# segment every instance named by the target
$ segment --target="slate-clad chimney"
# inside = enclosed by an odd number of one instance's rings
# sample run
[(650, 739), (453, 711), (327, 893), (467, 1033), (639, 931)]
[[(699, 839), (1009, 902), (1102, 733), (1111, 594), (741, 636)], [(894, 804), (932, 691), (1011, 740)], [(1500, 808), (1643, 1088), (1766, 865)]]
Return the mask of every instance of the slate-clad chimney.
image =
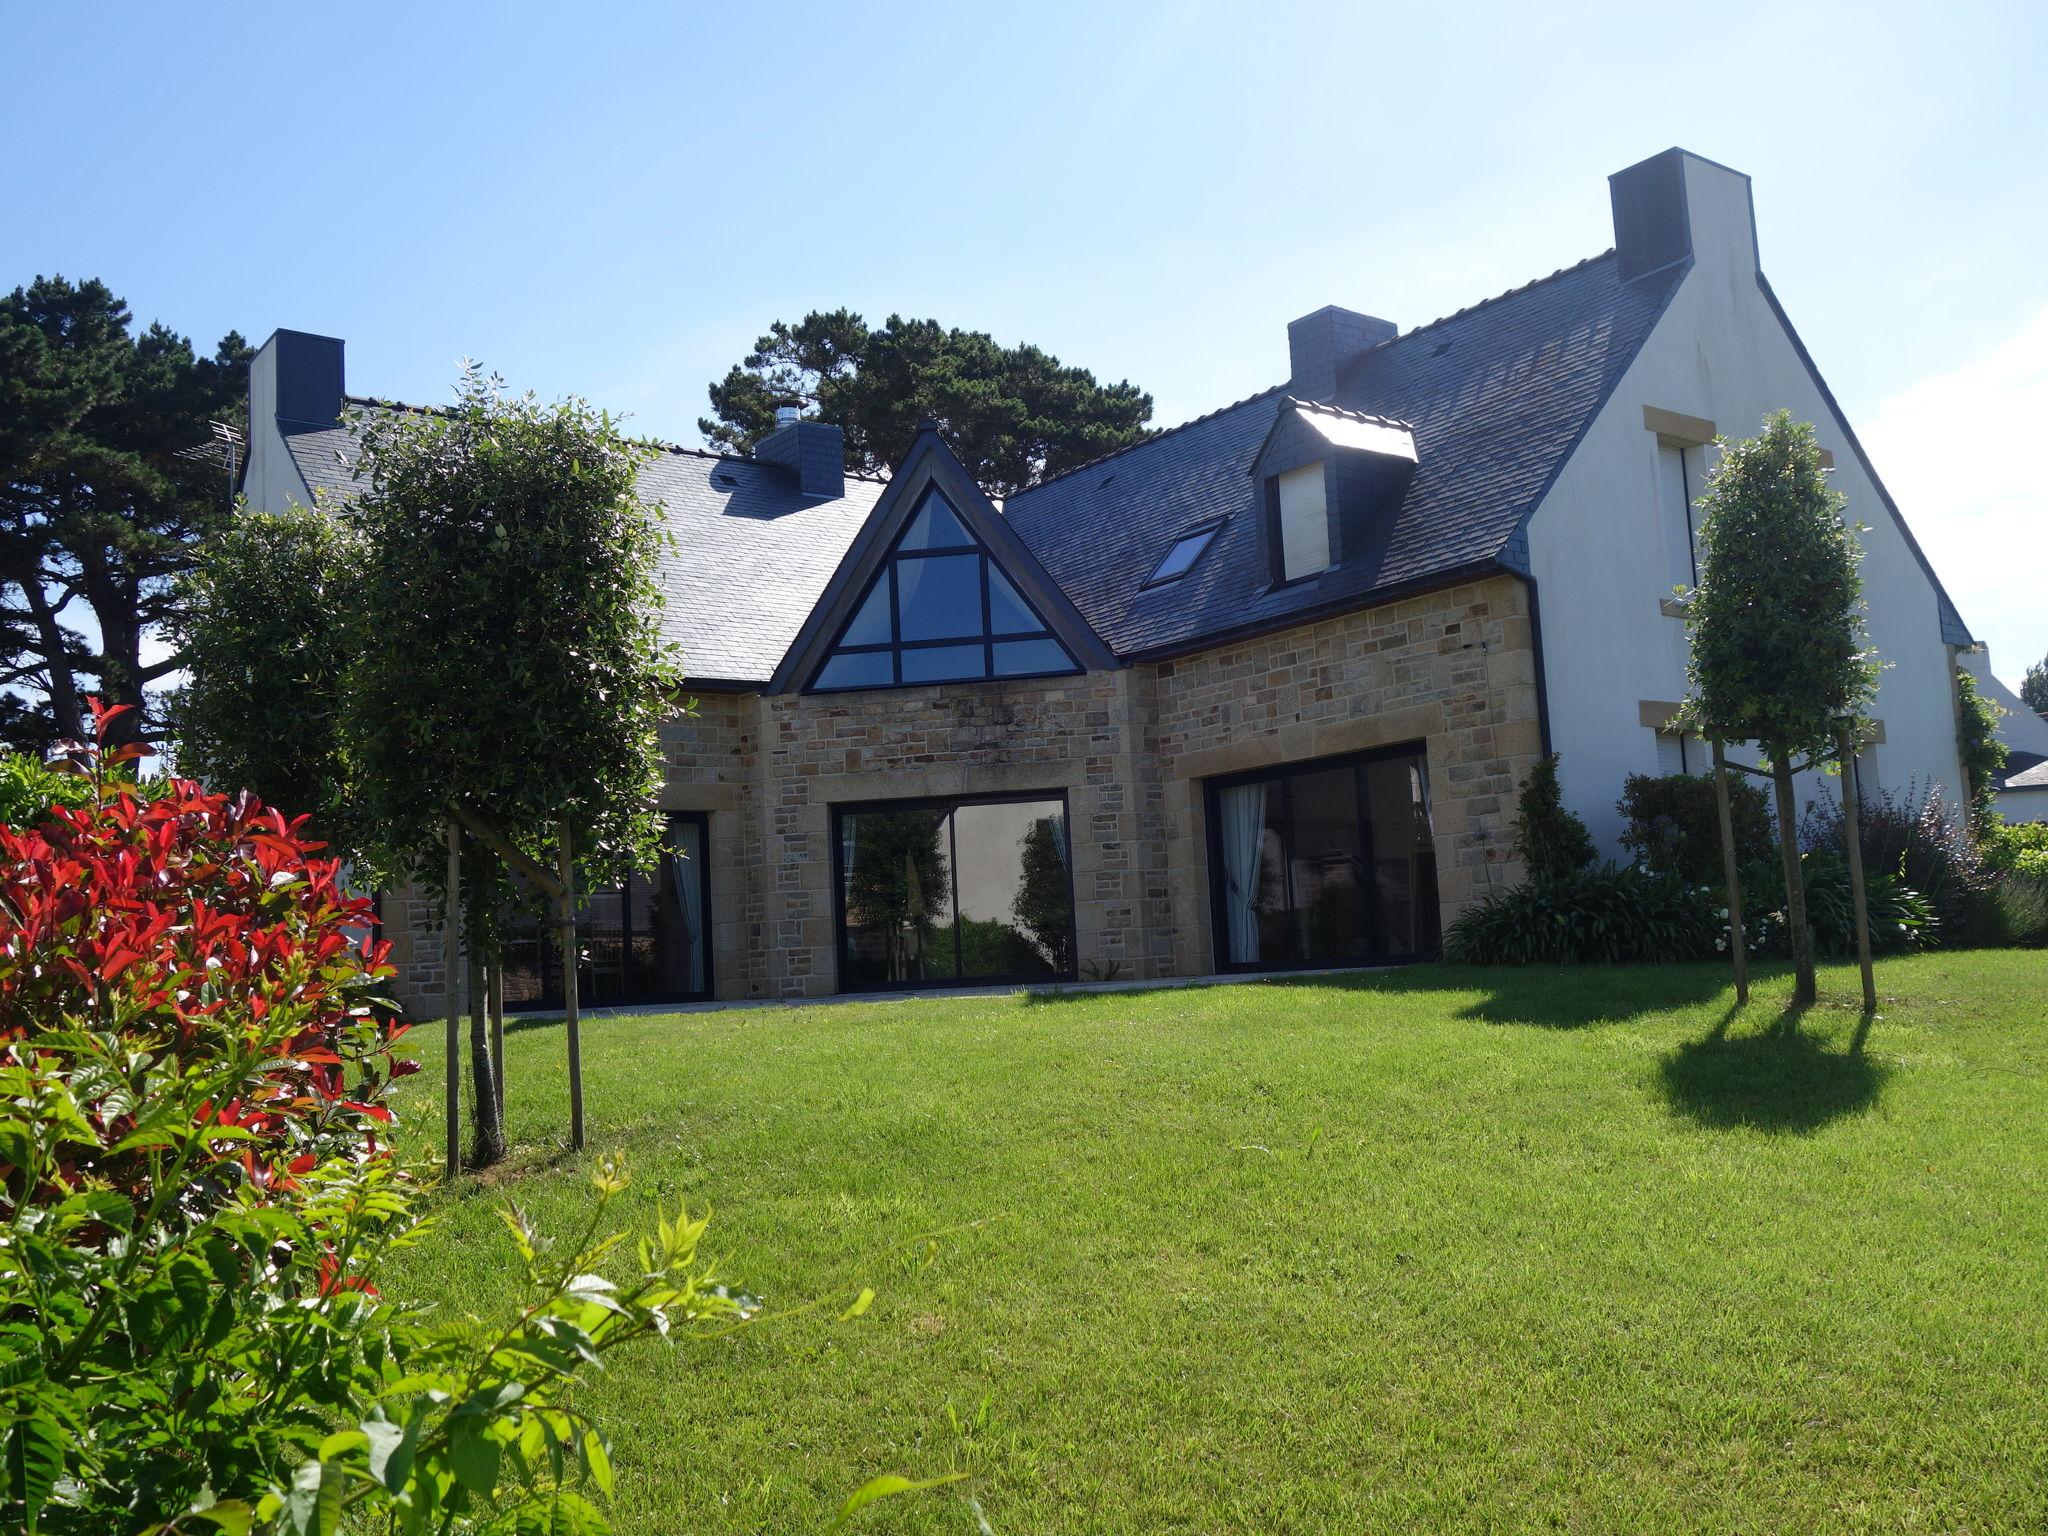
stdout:
[(1610, 176), (1617, 273), (1624, 282), (1665, 270), (1678, 262), (1691, 260), (1711, 268), (1751, 275), (1757, 267), (1756, 239), (1748, 176), (1681, 148), (1672, 148)]
[(838, 498), (845, 494), (845, 479), (843, 431), (839, 425), (799, 419), (783, 425), (755, 445), (753, 452), (756, 459), (780, 465), (794, 474), (801, 494), (812, 498)]
[(282, 329), (274, 331), (251, 362), (251, 420), (275, 418), (284, 431), (327, 428), (336, 424), (344, 399), (344, 345), (341, 339)]
[(1351, 360), (1365, 351), (1395, 337), (1399, 328), (1392, 322), (1331, 305), (1291, 322), (1288, 327), (1291, 375), (1289, 392), (1298, 399), (1328, 402), (1335, 398), (1338, 379)]

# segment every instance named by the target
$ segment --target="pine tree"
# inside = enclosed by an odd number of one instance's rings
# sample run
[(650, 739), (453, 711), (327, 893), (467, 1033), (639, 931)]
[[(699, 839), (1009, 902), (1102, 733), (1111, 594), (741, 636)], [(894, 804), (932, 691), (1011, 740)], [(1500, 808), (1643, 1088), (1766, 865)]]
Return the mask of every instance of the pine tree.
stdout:
[[(0, 687), (17, 690), (0, 701), (0, 731), (24, 747), (84, 736), (84, 698), (96, 692), (110, 704), (146, 705), (148, 686), (180, 665), (177, 655), (150, 656), (157, 634), (179, 608), (178, 576), (190, 566), (197, 545), (228, 517), (232, 487), (214, 423), (238, 423), (243, 413), (250, 348), (231, 331), (208, 359), (159, 323), (134, 336), (128, 306), (99, 281), (43, 276), (0, 299)], [(149, 735), (152, 718), (142, 706), (120, 718), (119, 736)]]
[(699, 427), (713, 446), (745, 453), (774, 429), (777, 407), (788, 404), (844, 430), (848, 468), (871, 473), (886, 470), (906, 453), (922, 420), (938, 421), (953, 449), (990, 494), (1007, 495), (1146, 437), (1152, 398), (1130, 383), (1102, 384), (1086, 369), (1068, 366), (1033, 345), (1000, 346), (987, 334), (945, 328), (932, 320), (907, 321), (894, 315), (877, 330), (852, 311), (812, 312), (793, 325), (777, 320), (745, 359), (709, 388), (714, 415), (700, 420)]

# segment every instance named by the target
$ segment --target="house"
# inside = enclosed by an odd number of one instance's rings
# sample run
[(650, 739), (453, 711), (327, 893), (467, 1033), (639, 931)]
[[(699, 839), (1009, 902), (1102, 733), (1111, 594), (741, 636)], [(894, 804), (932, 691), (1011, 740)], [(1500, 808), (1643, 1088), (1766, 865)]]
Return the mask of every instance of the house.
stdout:
[[(1114, 975), (1128, 978), (1363, 964), (1430, 954), (1459, 910), (1518, 878), (1511, 850), (1515, 786), (1542, 752), (1561, 751), (1566, 799), (1612, 852), (1623, 776), (1702, 767), (1701, 746), (1669, 728), (1684, 685), (1695, 500), (1718, 434), (1746, 435), (1779, 406), (1815, 423), (1863, 535), (1871, 636), (1888, 663), (1858, 770), (1866, 786), (1959, 781), (1953, 668), (1971, 639), (1760, 271), (1747, 177), (1675, 149), (1610, 178), (1615, 249), (1415, 329), (1332, 305), (1287, 326), (1288, 380), (994, 505), (929, 427), (884, 483), (847, 477), (835, 427), (792, 419), (745, 459), (674, 448), (645, 471), (640, 493), (661, 505), (680, 549), (662, 575), (667, 633), (681, 645), (698, 709), (665, 728), (672, 858), (596, 900), (583, 994), (592, 1001), (808, 996), (866, 989)], [(352, 492), (341, 342), (281, 330), (253, 365), (249, 498), (264, 507)], [(408, 1002), (435, 1008), (441, 982), (430, 914), (394, 895), (386, 909)], [(542, 1002), (560, 983), (538, 933), (517, 953), (512, 999)]]

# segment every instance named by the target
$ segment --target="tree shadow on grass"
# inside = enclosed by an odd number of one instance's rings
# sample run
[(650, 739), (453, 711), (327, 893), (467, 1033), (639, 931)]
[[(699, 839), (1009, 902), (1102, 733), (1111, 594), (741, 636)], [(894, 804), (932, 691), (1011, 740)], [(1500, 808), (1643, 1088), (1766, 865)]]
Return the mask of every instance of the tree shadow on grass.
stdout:
[[(1305, 993), (1336, 991), (1394, 996), (1451, 993), (1484, 995), (1457, 1008), (1454, 1016), (1490, 1024), (1560, 1029), (1574, 1029), (1621, 1022), (1647, 1015), (1701, 1007), (1728, 992), (1733, 982), (1728, 967), (1719, 964), (1474, 967), (1419, 962), (1369, 971), (1252, 977), (1215, 983)], [(1136, 992), (1051, 989), (1026, 994), (1030, 1006), (1080, 1003), (1107, 995), (1138, 996)]]
[(1660, 1065), (1661, 1085), (1671, 1111), (1709, 1128), (1809, 1134), (1842, 1117), (1867, 1111), (1880, 1095), (1890, 1069), (1864, 1050), (1870, 1019), (1860, 1021), (1845, 1050), (1835, 1050), (1802, 1027), (1802, 1011), (1788, 1008), (1764, 1029), (1731, 1037), (1727, 1032), (1733, 1011), (1703, 1038), (1682, 1044), (1664, 1057)]

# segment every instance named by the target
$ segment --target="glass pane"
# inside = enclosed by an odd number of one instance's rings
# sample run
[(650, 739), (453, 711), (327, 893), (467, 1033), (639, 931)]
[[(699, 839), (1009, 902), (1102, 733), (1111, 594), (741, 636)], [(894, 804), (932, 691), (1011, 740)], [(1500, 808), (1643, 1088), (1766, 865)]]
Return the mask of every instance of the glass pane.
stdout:
[(1363, 850), (1360, 834), (1357, 771), (1352, 765), (1294, 775), (1290, 780), (1291, 824), (1289, 830), (1291, 891), (1294, 907), (1297, 960), (1313, 964), (1352, 964), (1368, 959), (1367, 912), (1361, 877)]
[(1046, 626), (1031, 609), (1006, 576), (991, 560), (988, 565), (990, 633), (998, 635), (1013, 634), (1037, 634), (1045, 631)]
[(1070, 970), (1071, 884), (1068, 876), (1065, 817), (1059, 801), (962, 805), (954, 813), (962, 980), (1058, 976)]
[(978, 636), (983, 633), (980, 555), (966, 554), (901, 559), (895, 565), (901, 638), (906, 641)]
[(631, 893), (633, 925), (632, 969), (636, 997), (674, 1001), (706, 992), (708, 935), (703, 907), (703, 827), (694, 817), (670, 816), (659, 863), (651, 876), (634, 875)]
[(1368, 805), (1372, 823), (1374, 903), (1379, 953), (1385, 958), (1398, 958), (1433, 952), (1439, 945), (1439, 916), (1434, 849), (1428, 812), (1424, 757), (1416, 756), (1373, 762), (1366, 767)]
[(957, 973), (954, 949), (949, 815), (942, 809), (849, 813), (840, 822), (844, 922), (845, 986), (953, 979)]
[(1178, 577), (1192, 567), (1215, 533), (1213, 528), (1177, 541), (1152, 574), (1150, 581), (1155, 583)]
[(581, 953), (579, 1000), (595, 1006), (618, 1004), (626, 1000), (629, 992), (625, 926), (626, 898), (624, 887), (616, 885), (593, 891), (577, 915), (577, 941)]
[(892, 653), (884, 652), (843, 652), (832, 655), (820, 670), (814, 686), (822, 689), (884, 685), (894, 683)]
[(842, 645), (886, 645), (892, 642), (888, 578), (886, 569), (838, 642)]
[(903, 683), (977, 679), (986, 676), (986, 658), (983, 645), (976, 643), (971, 645), (908, 649), (901, 652)]
[(899, 542), (898, 548), (908, 550), (973, 547), (974, 541), (944, 498), (934, 491), (929, 495)]
[(1079, 670), (1058, 641), (1050, 639), (997, 642), (994, 646), (994, 676), (1019, 676), (1055, 672)]
[(1289, 926), (1279, 818), (1285, 798), (1278, 783), (1259, 782), (1228, 787), (1219, 794), (1221, 900), (1224, 910), (1225, 964), (1283, 963), (1292, 957), (1292, 934)]

